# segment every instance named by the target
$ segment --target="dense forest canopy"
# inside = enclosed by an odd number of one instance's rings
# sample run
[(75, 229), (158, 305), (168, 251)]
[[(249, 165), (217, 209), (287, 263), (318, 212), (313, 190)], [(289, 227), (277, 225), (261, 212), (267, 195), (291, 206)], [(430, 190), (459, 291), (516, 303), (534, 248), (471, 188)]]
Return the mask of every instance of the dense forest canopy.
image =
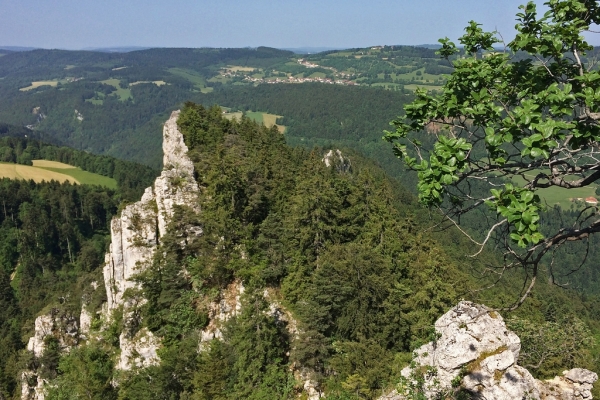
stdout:
[[(47, 398), (53, 399), (92, 390), (93, 398), (130, 398), (189, 398), (294, 398), (301, 389), (290, 372), (297, 365), (311, 369), (322, 388), (334, 399), (375, 398), (398, 379), (399, 370), (410, 358), (412, 349), (431, 339), (433, 321), (461, 297), (468, 296), (490, 304), (510, 297), (514, 281), (501, 290), (475, 295), (469, 291), (478, 284), (462, 261), (466, 243), (455, 236), (436, 237), (422, 228), (426, 215), (413, 198), (372, 162), (351, 151), (344, 152), (342, 160), (331, 158), (329, 168), (323, 161), (325, 151), (288, 147), (277, 128), (267, 128), (244, 117), (240, 121), (224, 119), (220, 108), (187, 103), (178, 118), (202, 191), (199, 199), (200, 215), (185, 206), (178, 209), (152, 265), (138, 277), (148, 302), (139, 308), (139, 325), (128, 325), (133, 333), (145, 326), (163, 339), (160, 365), (118, 375), (122, 382), (117, 388), (112, 385), (118, 317), (92, 340), (67, 353), (49, 351), (45, 359), (20, 359), (12, 352), (12, 362), (5, 365), (6, 389), (14, 388), (16, 365), (46, 365), (45, 375), (53, 385)], [(596, 350), (591, 334), (600, 328), (594, 322), (597, 299), (583, 299), (541, 284), (531, 301), (508, 321), (511, 327), (526, 336), (525, 348), (537, 349), (540, 343), (562, 350), (578, 339), (567, 358), (565, 351), (547, 352), (535, 373), (544, 378), (573, 365), (596, 368)], [(242, 311), (225, 323), (222, 339), (204, 343), (203, 351), (197, 352), (200, 332), (208, 322), (208, 305), (223, 289), (243, 281)], [(269, 313), (270, 301), (283, 305), (294, 319), (298, 337), (289, 333), (286, 323)], [(200, 226), (204, 234), (186, 239), (186, 246), (181, 245), (182, 230), (190, 226)], [(10, 288), (12, 309), (18, 315), (21, 289)], [(78, 273), (82, 282), (90, 282), (99, 270), (92, 268)], [(565, 324), (572, 326), (568, 338), (557, 328)], [(99, 308), (102, 296), (100, 292), (90, 307)], [(531, 351), (528, 362), (539, 362), (538, 354)], [(540, 325), (549, 334), (539, 335)], [(70, 258), (63, 248), (64, 263)], [(99, 318), (91, 326), (99, 329)]]

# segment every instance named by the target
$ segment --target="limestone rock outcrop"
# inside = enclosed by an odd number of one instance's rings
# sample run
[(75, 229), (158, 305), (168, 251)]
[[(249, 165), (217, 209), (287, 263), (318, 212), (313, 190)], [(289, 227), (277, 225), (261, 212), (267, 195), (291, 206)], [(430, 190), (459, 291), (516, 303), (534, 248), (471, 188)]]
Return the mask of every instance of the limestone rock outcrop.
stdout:
[[(177, 126), (179, 111), (175, 111), (165, 123), (163, 133), (164, 169), (152, 187), (147, 188), (140, 201), (126, 206), (119, 215), (111, 220), (111, 242), (103, 270), (107, 301), (103, 310), (105, 321), (110, 322), (113, 311), (122, 308), (124, 323), (133, 315), (133, 308), (142, 305), (145, 300), (135, 293), (139, 286), (132, 277), (143, 271), (151, 262), (161, 237), (165, 234), (177, 206), (189, 207), (197, 213), (199, 188), (194, 177), (193, 163), (187, 155), (188, 149)], [(37, 317), (35, 323), (35, 335), (30, 338), (27, 348), (37, 357), (41, 357), (45, 349), (45, 340), (47, 336), (52, 335), (57, 338), (64, 352), (79, 342), (88, 338), (93, 317), (84, 304), (78, 321), (75, 317), (58, 316), (55, 312)], [(117, 369), (127, 370), (133, 367), (144, 367), (158, 363), (157, 351), (161, 341), (146, 329), (142, 329), (131, 337), (125, 333), (120, 334), (120, 357), (117, 361)], [(22, 399), (43, 400), (45, 381), (38, 377), (35, 371), (24, 371), (22, 375)], [(199, 235), (202, 231), (197, 227), (190, 227), (188, 235)], [(94, 282), (94, 290), (98, 285)]]
[(348, 172), (351, 168), (351, 163), (349, 159), (344, 157), (342, 153), (339, 149), (334, 150), (330, 150), (324, 155), (322, 160), (328, 168), (333, 166), (340, 172)]
[(242, 310), (241, 297), (245, 290), (243, 283), (239, 279), (230, 284), (223, 290), (220, 293), (218, 298), (210, 304), (208, 308), (209, 324), (201, 333), (201, 341), (200, 346), (203, 347), (205, 342), (215, 339), (222, 339), (222, 327), (224, 323), (232, 317), (238, 314)]
[[(107, 296), (107, 306), (105, 310), (105, 316), (108, 321), (113, 310), (123, 307), (123, 318), (125, 322), (132, 316), (132, 307), (141, 305), (145, 300), (136, 294), (139, 285), (133, 278), (149, 266), (162, 237), (165, 233), (177, 206), (190, 207), (194, 212), (198, 212), (198, 199), (199, 189), (195, 179), (193, 163), (187, 155), (188, 150), (183, 137), (177, 126), (178, 111), (174, 111), (164, 125), (163, 134), (163, 170), (152, 187), (147, 188), (140, 201), (126, 206), (118, 217), (111, 220), (111, 242), (109, 250), (105, 257), (104, 280)], [(127, 370), (134, 366), (148, 366), (158, 363), (157, 351), (160, 342), (150, 331), (144, 330), (131, 337), (125, 334), (120, 335), (121, 358), (117, 364), (118, 369)], [(187, 235), (198, 235), (202, 233), (198, 227), (191, 227)]]
[[(78, 344), (81, 338), (77, 318), (67, 313), (62, 313), (57, 309), (53, 309), (47, 314), (38, 316), (35, 320), (34, 327), (35, 327), (34, 336), (30, 337), (27, 346), (27, 350), (33, 353), (35, 357), (39, 358), (43, 356), (46, 349), (46, 342), (49, 337), (56, 339), (58, 343), (60, 352), (68, 352), (73, 347)], [(21, 373), (21, 398), (24, 400), (44, 400), (45, 396), (44, 386), (48, 383), (34, 370), (28, 370)]]
[(405, 381), (400, 384), (398, 389), (380, 399), (393, 400), (407, 399), (410, 391), (422, 391), (428, 399), (441, 398), (445, 395), (461, 390), (468, 393), (475, 399), (500, 400), (518, 399), (573, 400), (591, 399), (592, 384), (598, 379), (597, 373), (579, 368), (564, 372), (562, 377), (557, 377), (548, 381), (541, 381), (534, 378), (529, 371), (517, 364), (521, 346), (520, 341), (516, 334), (508, 330), (502, 318), (498, 313), (478, 304), (462, 301), (439, 319), (435, 324), (437, 340), (429, 343), (416, 350), (413, 363), (402, 371)]
[[(108, 301), (108, 312), (125, 304), (123, 296), (128, 289), (136, 289), (138, 285), (131, 279), (141, 272), (150, 263), (161, 238), (166, 232), (167, 226), (173, 216), (175, 206), (197, 207), (198, 186), (195, 180), (193, 163), (187, 155), (188, 149), (177, 126), (179, 111), (175, 111), (164, 125), (163, 134), (163, 171), (155, 181), (154, 186), (147, 188), (140, 201), (126, 206), (119, 217), (115, 217), (111, 222), (111, 242), (109, 251), (105, 256), (104, 277)], [(192, 234), (201, 234), (196, 227)]]

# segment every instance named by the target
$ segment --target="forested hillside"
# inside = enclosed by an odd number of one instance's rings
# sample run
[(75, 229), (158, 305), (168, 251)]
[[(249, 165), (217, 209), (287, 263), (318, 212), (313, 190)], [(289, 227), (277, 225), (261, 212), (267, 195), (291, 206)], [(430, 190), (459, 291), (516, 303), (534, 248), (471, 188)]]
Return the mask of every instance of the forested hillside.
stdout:
[(402, 181), (405, 187), (412, 187), (415, 180), (397, 160), (386, 144), (381, 139), (383, 130), (390, 128), (388, 123), (397, 116), (402, 107), (413, 99), (412, 95), (379, 89), (313, 84), (298, 85), (262, 85), (255, 87), (237, 87), (218, 90), (200, 97), (200, 102), (206, 106), (216, 104), (243, 110), (259, 110), (284, 116), (277, 122), (286, 126), (286, 140), (290, 145), (310, 148), (317, 146), (328, 148), (333, 146), (353, 149), (376, 162), (393, 177)]
[[(464, 264), (464, 254), (470, 250), (458, 234), (437, 236), (423, 229), (427, 214), (417, 206), (413, 197), (372, 163), (352, 151), (328, 157), (329, 167), (324, 161), (324, 151), (289, 147), (276, 128), (268, 129), (244, 117), (241, 121), (224, 119), (218, 106), (208, 109), (189, 103), (178, 117), (201, 190), (198, 215), (192, 206), (179, 208), (150, 266), (138, 277), (147, 302), (127, 316), (115, 312), (108, 324), (100, 314), (92, 321), (90, 339), (67, 353), (50, 344), (42, 359), (11, 350), (10, 362), (4, 365), (4, 392), (13, 391), (18, 368), (38, 368), (51, 383), (47, 399), (72, 398), (86, 393), (93, 398), (154, 398), (235, 399), (295, 398), (303, 388), (291, 371), (304, 367), (330, 399), (375, 398), (397, 382), (400, 369), (410, 361), (412, 349), (431, 339), (433, 321), (460, 298), (471, 298), (494, 306), (511, 299), (520, 281), (511, 279), (484, 293), (471, 291), (483, 284), (470, 275), (472, 265)], [(541, 284), (530, 301), (509, 319), (511, 327), (524, 337), (525, 362), (539, 365), (534, 373), (545, 378), (573, 365), (597, 369), (597, 302)], [(131, 335), (146, 327), (163, 339), (159, 365), (131, 371), (114, 371), (120, 329)], [(224, 323), (222, 338), (198, 344), (209, 321), (210, 305), (232, 284), (246, 288), (240, 299), (241, 310)], [(69, 261), (68, 246), (59, 249), (65, 266), (59, 271), (71, 271), (83, 283), (98, 279), (96, 264), (84, 264), (80, 255)], [(25, 288), (14, 284), (5, 287), (10, 311), (17, 315), (39, 312), (39, 307), (19, 307)], [(77, 307), (81, 294), (77, 281), (57, 286)], [(27, 297), (54, 304), (58, 312), (76, 316), (78, 311), (60, 304), (62, 294), (55, 303), (35, 291)], [(31, 328), (33, 322), (9, 313), (16, 331)], [(99, 310), (103, 290), (101, 286), (87, 303), (90, 311)], [(285, 320), (271, 312), (274, 303), (289, 313)], [(18, 333), (12, 333), (11, 349), (22, 348)], [(189, 226), (202, 227), (201, 235), (188, 236)], [(12, 224), (9, 212), (2, 226)], [(49, 275), (43, 269), (36, 280)], [(121, 382), (117, 387), (110, 385), (114, 378)], [(537, 353), (541, 345), (549, 351)]]
[[(79, 308), (84, 289), (91, 280), (97, 280), (108, 242), (109, 222), (122, 202), (137, 200), (156, 175), (156, 171), (145, 166), (104, 156), (98, 156), (65, 147), (59, 147), (24, 137), (27, 133), (27, 129), (4, 125), (0, 129), (0, 133), (7, 137), (0, 137), (0, 161), (25, 164), (40, 158), (67, 163), (98, 174), (114, 178), (117, 182), (117, 190), (110, 190), (104, 187), (53, 182), (35, 183), (31, 181), (0, 179), (0, 393), (5, 394), (19, 391), (19, 372), (33, 363), (42, 362), (49, 371), (56, 367), (57, 355), (49, 355), (43, 360), (37, 362), (22, 352), (27, 338), (33, 331), (33, 321), (40, 312), (56, 309), (65, 315), (72, 313)], [(95, 301), (100, 305), (102, 295)]]
[[(140, 162), (158, 169), (160, 162), (160, 125), (171, 111), (179, 107), (188, 100), (204, 103), (202, 95), (217, 89), (260, 86), (259, 82), (276, 84), (281, 92), (316, 81), (321, 86), (328, 86), (335, 81), (337, 86), (352, 85), (378, 86), (364, 80), (371, 76), (386, 75), (390, 62), (382, 60), (389, 50), (354, 49), (349, 57), (336, 53), (322, 54), (323, 68), (314, 67), (311, 63), (319, 62), (314, 54), (308, 66), (296, 55), (288, 51), (260, 47), (255, 49), (153, 49), (120, 53), (77, 51), (43, 50), (10, 53), (0, 59), (0, 122), (20, 126), (28, 126), (30, 130), (46, 132), (48, 142), (65, 144), (78, 149)], [(414, 74), (432, 63), (437, 63), (431, 50), (399, 46), (392, 51), (395, 62), (393, 68), (408, 68)], [(313, 87), (314, 94), (307, 92), (301, 93), (303, 102), (298, 103), (302, 109), (313, 99), (330, 94)], [(345, 60), (345, 67), (334, 73), (330, 66), (324, 65), (333, 60)], [(330, 118), (323, 121), (321, 127), (342, 122)], [(241, 102), (233, 101), (222, 106), (239, 107)], [(370, 107), (366, 114), (379, 112), (364, 102), (362, 107)], [(438, 82), (442, 71), (429, 71), (438, 75), (430, 75)], [(339, 99), (350, 106), (355, 99)], [(412, 89), (402, 90), (397, 93), (411, 93)], [(390, 110), (393, 103), (386, 103)], [(367, 65), (366, 59), (374, 61)]]
[[(301, 390), (291, 371), (299, 365), (308, 368), (330, 399), (375, 398), (396, 381), (415, 347), (431, 339), (433, 321), (462, 297), (498, 307), (511, 303), (521, 288), (523, 275), (504, 276), (498, 283), (487, 267), (502, 259), (491, 251), (476, 259), (464, 257), (475, 252), (463, 235), (453, 229), (436, 232), (437, 216), (420, 208), (410, 191), (416, 187), (416, 175), (406, 172), (380, 137), (414, 95), (409, 85), (441, 83), (447, 70), (428, 49), (382, 47), (312, 55), (301, 62), (318, 64), (318, 68), (302, 65), (293, 54), (273, 49), (156, 49), (117, 54), (41, 50), (0, 56), (0, 147), (0, 161), (28, 164), (37, 157), (62, 162), (117, 179), (118, 191), (64, 184), (0, 180), (0, 341), (0, 394), (18, 396), (20, 370), (33, 369), (56, 385), (47, 398), (73, 398), (91, 390), (93, 398), (146, 399), (152, 392), (168, 398), (294, 398)], [(123, 314), (108, 323), (96, 314), (92, 323), (93, 339), (67, 354), (49, 338), (49, 352), (41, 359), (23, 350), (37, 314), (52, 312), (77, 320), (83, 295), (94, 313), (106, 299), (102, 289), (90, 292), (90, 281), (102, 281), (99, 267), (107, 246), (108, 222), (123, 203), (136, 201), (156, 176), (161, 154), (160, 129), (169, 112), (189, 99), (207, 107), (187, 103), (179, 120), (201, 189), (199, 216), (182, 209), (161, 243), (161, 253), (139, 280), (148, 302), (139, 308), (139, 325), (123, 326)], [(530, 299), (507, 320), (523, 340), (523, 357), (537, 377), (549, 377), (575, 365), (599, 371), (600, 302), (598, 295), (597, 240), (593, 238), (557, 253), (555, 261), (567, 290), (551, 286), (545, 271)], [(145, 327), (162, 339), (161, 364), (128, 374), (114, 371), (120, 333), (125, 327), (132, 334)], [(222, 340), (212, 341), (197, 353), (201, 332), (209, 322), (209, 306), (230, 284), (244, 283), (243, 312), (226, 322)], [(217, 106), (282, 115), (276, 123), (288, 127), (284, 135), (245, 118), (227, 121)], [(328, 83), (257, 84), (255, 80), (298, 79), (340, 79), (340, 72), (365, 87)], [(570, 224), (579, 211), (548, 207), (547, 230)], [(288, 311), (297, 325), (297, 338), (282, 321), (267, 312), (275, 301)], [(182, 229), (189, 224), (200, 227), (204, 233), (182, 247)], [(327, 168), (323, 156), (331, 149), (342, 149), (342, 161), (334, 153)], [(432, 146), (432, 132), (419, 132), (424, 147)], [(110, 155), (141, 162), (152, 168), (91, 153)], [(465, 226), (477, 230), (477, 216)], [(123, 382), (117, 388), (109, 384), (115, 379)]]
[[(36, 363), (23, 350), (26, 338), (32, 334), (34, 319), (40, 312), (58, 307), (64, 314), (78, 309), (85, 282), (97, 275), (98, 268), (102, 263), (107, 243), (108, 224), (118, 205), (115, 193), (104, 188), (53, 182), (36, 184), (32, 182), (2, 179), (0, 183), (0, 198), (2, 210), (0, 216), (0, 393), (7, 394), (19, 392), (20, 371), (27, 368), (28, 363)], [(49, 358), (42, 361), (47, 369), (55, 368), (57, 360)]]

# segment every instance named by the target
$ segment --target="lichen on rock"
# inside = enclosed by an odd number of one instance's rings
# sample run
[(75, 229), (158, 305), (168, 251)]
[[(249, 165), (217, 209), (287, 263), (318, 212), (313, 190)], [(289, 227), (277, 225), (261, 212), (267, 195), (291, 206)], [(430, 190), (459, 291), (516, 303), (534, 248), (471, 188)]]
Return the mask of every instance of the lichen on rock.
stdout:
[(508, 330), (502, 318), (495, 312), (482, 305), (466, 301), (462, 301), (434, 323), (437, 339), (417, 349), (411, 366), (402, 370), (403, 379), (396, 390), (380, 398), (380, 400), (395, 400), (408, 399), (417, 392), (421, 393), (428, 399), (436, 399), (454, 393), (462, 392), (476, 399), (495, 399), (568, 400), (591, 399), (592, 384), (598, 379), (597, 373), (578, 368), (563, 372), (563, 376), (546, 381), (541, 381), (534, 378), (528, 370), (517, 364), (521, 347), (519, 339), (516, 334)]

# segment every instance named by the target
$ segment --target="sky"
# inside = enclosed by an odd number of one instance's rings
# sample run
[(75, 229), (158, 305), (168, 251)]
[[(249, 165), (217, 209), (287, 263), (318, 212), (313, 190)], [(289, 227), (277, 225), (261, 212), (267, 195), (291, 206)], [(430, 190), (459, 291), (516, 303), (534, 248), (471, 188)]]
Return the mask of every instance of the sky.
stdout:
[[(507, 42), (514, 37), (515, 15), (522, 0), (258, 0), (0, 0), (0, 46), (21, 46), (47, 48), (76, 49), (129, 46), (156, 47), (249, 47), (266, 46), (280, 48), (319, 47), (343, 48), (401, 44), (412, 45), (437, 43), (438, 39), (446, 36), (453, 40), (462, 35), (464, 28), (471, 19), (481, 23), (486, 30), (499, 30)], [(589, 38), (591, 44), (600, 45), (600, 34)]]

